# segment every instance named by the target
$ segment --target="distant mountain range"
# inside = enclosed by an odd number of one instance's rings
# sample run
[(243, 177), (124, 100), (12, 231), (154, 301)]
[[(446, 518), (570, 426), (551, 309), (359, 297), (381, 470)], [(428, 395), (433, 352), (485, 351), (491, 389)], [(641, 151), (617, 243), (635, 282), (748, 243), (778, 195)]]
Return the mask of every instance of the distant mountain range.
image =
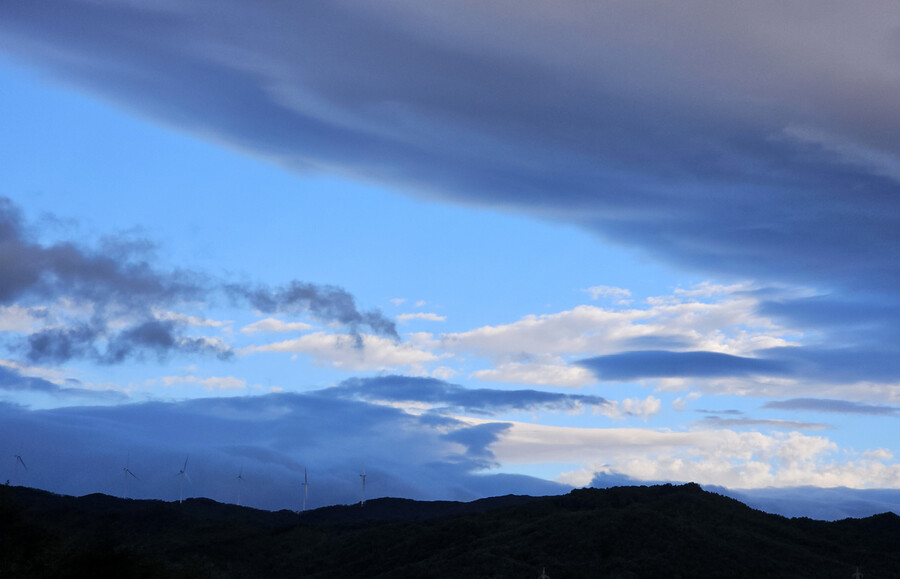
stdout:
[(181, 503), (120, 499), (97, 494), (75, 498), (22, 487), (0, 486), (0, 577), (210, 577), (405, 578), (452, 577), (537, 578), (545, 571), (549, 578), (781, 578), (850, 579), (858, 568), (866, 579), (900, 578), (900, 517), (892, 513), (831, 522), (766, 514), (736, 501), (689, 484), (575, 490), (566, 495), (545, 497), (503, 496), (466, 503), (444, 501), (424, 502), (390, 498), (369, 500), (364, 506), (332, 506), (302, 513), (264, 511), (192, 498)]

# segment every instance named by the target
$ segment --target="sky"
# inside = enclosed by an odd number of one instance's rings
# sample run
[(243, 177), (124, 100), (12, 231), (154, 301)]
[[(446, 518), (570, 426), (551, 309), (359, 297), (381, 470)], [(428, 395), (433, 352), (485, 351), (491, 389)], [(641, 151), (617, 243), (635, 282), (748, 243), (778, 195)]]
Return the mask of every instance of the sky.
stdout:
[[(67, 494), (104, 493), (175, 501), (182, 493), (272, 509), (299, 507), (306, 475), (309, 507), (362, 500), (361, 473), (366, 472), (366, 495), (462, 500), (507, 493), (550, 494), (588, 485), (694, 481), (777, 511), (828, 517), (900, 508), (900, 340), (900, 136), (897, 6), (890, 2), (640, 2), (329, 2), (14, 0), (0, 4), (0, 457), (0, 478)], [(177, 476), (186, 460), (189, 483)]]

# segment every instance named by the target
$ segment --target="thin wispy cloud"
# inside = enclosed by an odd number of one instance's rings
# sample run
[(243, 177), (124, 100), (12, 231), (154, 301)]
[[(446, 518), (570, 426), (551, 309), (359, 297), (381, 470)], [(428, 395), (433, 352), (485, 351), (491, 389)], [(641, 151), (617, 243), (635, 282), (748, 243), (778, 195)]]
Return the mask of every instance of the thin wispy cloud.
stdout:
[(806, 398), (795, 398), (797, 399), (779, 400), (766, 402), (762, 407), (768, 409), (777, 409), (782, 410), (820, 412), (848, 414), (857, 414), (887, 416), (898, 416), (900, 412), (900, 407), (881, 405), (874, 405), (842, 400)]

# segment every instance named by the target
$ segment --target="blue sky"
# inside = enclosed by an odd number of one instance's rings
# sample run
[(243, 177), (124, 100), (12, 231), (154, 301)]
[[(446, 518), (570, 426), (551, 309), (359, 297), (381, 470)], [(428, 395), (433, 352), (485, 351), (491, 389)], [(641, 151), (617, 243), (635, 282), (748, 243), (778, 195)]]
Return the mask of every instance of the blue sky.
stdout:
[(512, 14), (502, 5), (295, 6), (197, 0), (179, 4), (62, 0), (36, 4), (12, 1), (0, 10), (1, 269), (0, 295), (2, 444), (31, 463), (26, 472), (11, 458), (6, 477), (63, 493), (120, 492), (122, 463), (144, 476), (128, 490), (135, 496), (178, 498), (171, 477), (190, 454), (195, 494), (229, 501), (240, 469), (247, 480), (246, 505), (292, 507), (304, 468), (328, 490), (311, 496), (313, 506), (358, 500), (358, 470), (366, 468), (372, 494), (461, 499), (508, 492), (555, 492), (604, 480), (689, 481), (735, 489), (822, 487), (897, 489), (898, 350), (898, 158), (894, 35), (882, 21), (887, 5), (811, 18), (815, 5), (735, 7), (563, 3), (555, 9), (532, 2)]

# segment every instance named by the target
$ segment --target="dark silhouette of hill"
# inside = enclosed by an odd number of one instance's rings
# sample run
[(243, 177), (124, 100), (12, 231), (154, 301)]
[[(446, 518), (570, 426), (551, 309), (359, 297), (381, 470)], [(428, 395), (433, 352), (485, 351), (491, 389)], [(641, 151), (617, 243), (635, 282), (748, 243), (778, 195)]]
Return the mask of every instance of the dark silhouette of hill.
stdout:
[(688, 485), (575, 490), (567, 495), (547, 497), (506, 496), (465, 503), (378, 499), (364, 505), (329, 507), (299, 514), (288, 511), (270, 512), (193, 498), (182, 503), (118, 499), (103, 495), (68, 497), (22, 487), (0, 487), (0, 577), (407, 577), (496, 577), (537, 578), (544, 567), (551, 579), (582, 578), (850, 578), (858, 565), (867, 579), (900, 577), (900, 517), (890, 514), (832, 522), (786, 518), (754, 510), (734, 500)]

